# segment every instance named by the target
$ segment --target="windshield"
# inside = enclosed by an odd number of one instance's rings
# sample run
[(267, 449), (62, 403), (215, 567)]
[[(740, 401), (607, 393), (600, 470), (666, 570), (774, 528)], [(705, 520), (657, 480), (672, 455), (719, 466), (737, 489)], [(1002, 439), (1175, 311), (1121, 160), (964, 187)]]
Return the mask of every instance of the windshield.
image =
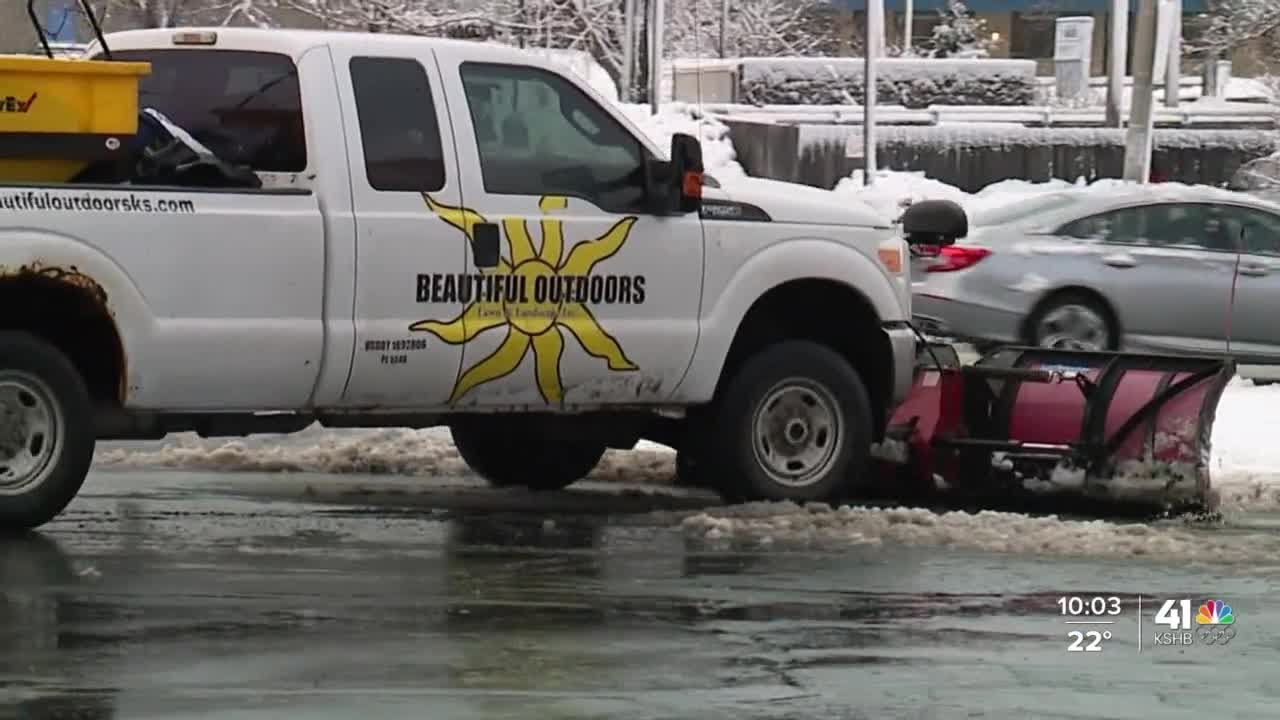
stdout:
[(971, 223), (976, 226), (992, 226), (1020, 222), (1067, 205), (1071, 202), (1071, 197), (1063, 193), (1051, 193), (1012, 200), (998, 206), (977, 209), (972, 212)]

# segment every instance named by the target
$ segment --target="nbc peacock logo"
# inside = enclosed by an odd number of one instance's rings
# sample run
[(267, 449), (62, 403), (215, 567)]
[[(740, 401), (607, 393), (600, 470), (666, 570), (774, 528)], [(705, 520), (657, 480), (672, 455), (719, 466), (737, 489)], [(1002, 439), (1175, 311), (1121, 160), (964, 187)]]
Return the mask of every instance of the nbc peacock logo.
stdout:
[(1216, 599), (1209, 599), (1199, 606), (1196, 618), (1197, 625), (1232, 625), (1235, 620), (1232, 607), (1224, 602)]

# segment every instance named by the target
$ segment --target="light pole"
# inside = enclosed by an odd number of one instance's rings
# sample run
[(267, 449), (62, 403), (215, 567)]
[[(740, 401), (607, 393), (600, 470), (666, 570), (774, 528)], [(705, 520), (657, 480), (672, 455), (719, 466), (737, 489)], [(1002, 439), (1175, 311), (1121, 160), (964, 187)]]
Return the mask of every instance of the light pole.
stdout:
[(884, 11), (883, 0), (868, 0), (866, 14), (866, 35), (865, 39), (863, 149), (864, 159), (864, 184), (868, 186), (872, 185), (876, 164), (876, 141), (875, 124), (877, 97), (877, 77), (876, 70), (884, 35), (884, 26), (883, 21)]
[(1145, 183), (1149, 181), (1152, 146), (1154, 65), (1156, 52), (1157, 20), (1157, 0), (1139, 0), (1135, 38), (1134, 75), (1129, 123), (1127, 131), (1124, 164), (1124, 179), (1132, 182)]

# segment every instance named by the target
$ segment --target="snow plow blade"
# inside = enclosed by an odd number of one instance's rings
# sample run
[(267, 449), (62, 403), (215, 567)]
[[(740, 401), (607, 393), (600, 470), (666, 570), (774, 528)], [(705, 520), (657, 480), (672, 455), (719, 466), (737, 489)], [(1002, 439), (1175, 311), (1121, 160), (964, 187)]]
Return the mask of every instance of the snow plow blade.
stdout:
[(908, 492), (943, 493), (982, 498), (1075, 498), (1143, 511), (1190, 511), (1214, 508), (1209, 472), (1210, 438), (1217, 405), (1236, 368), (1233, 359), (1219, 357), (1150, 355), (1008, 347), (991, 351), (972, 366), (962, 367), (953, 349), (944, 345), (922, 346), (913, 392), (893, 415), (884, 442), (873, 449), (887, 485)]

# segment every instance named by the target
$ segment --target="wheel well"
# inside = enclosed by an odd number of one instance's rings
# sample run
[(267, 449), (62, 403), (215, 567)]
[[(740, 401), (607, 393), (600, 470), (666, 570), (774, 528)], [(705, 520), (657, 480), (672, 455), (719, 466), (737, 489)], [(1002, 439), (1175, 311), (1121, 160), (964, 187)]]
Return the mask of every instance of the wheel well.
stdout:
[(115, 324), (106, 305), (106, 294), (93, 280), (75, 271), (55, 271), (52, 267), (0, 279), (0, 330), (25, 331), (42, 338), (64, 353), (81, 374), (95, 402), (111, 406), (120, 405), (124, 396), (125, 355)]
[(1082, 286), (1067, 286), (1053, 290), (1037, 301), (1024, 318), (1021, 325), (1020, 336), (1028, 344), (1034, 344), (1032, 321), (1038, 313), (1048, 306), (1052, 302), (1058, 300), (1065, 296), (1071, 295), (1083, 297), (1095, 302), (1104, 313), (1115, 334), (1113, 341), (1118, 344), (1123, 332), (1119, 318), (1113, 306), (1107, 298), (1095, 290)]
[(893, 364), (892, 349), (874, 307), (861, 293), (847, 285), (829, 280), (807, 279), (787, 282), (773, 288), (756, 300), (738, 327), (720, 376), (717, 393), (745, 360), (767, 346), (783, 340), (804, 339), (820, 343), (833, 349), (852, 364), (861, 376), (872, 403), (875, 439), (882, 439), (888, 405), (891, 399)]

